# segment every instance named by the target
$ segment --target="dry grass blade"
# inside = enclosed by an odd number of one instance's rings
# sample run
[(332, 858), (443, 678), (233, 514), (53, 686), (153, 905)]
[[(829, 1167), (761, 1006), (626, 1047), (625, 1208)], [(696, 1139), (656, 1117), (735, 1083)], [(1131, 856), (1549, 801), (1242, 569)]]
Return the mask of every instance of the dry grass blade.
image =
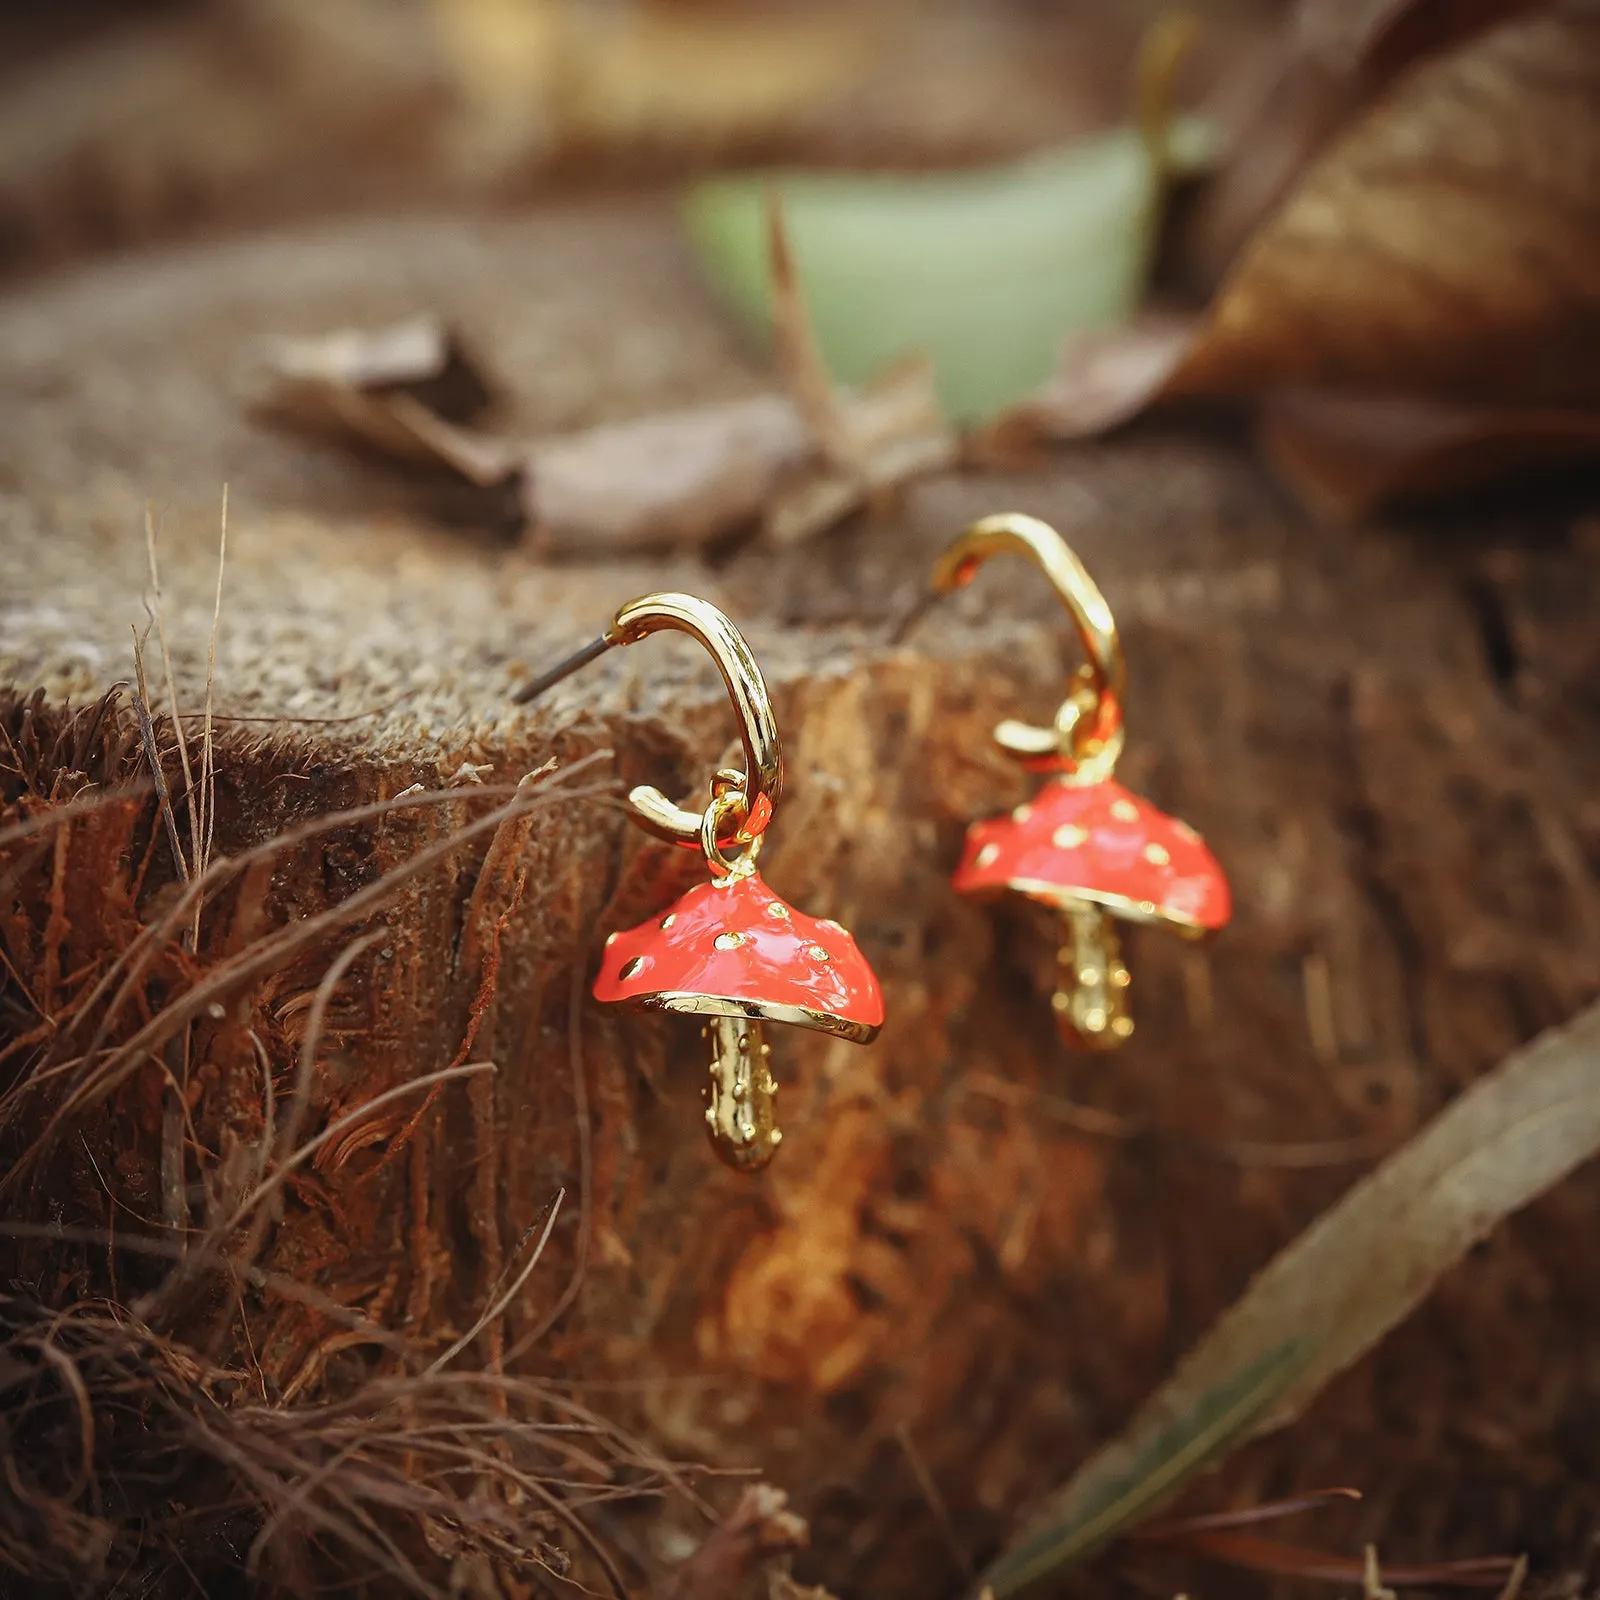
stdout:
[[(22, 1155), (0, 1183), (0, 1192), (17, 1183), (67, 1122), (107, 1096), (187, 1024), (242, 983), (278, 968), (296, 953), (375, 911), (404, 883), (433, 868), (481, 834), (494, 831), (509, 815), (610, 792), (610, 785), (601, 788), (544, 790), (509, 802), (417, 852), (381, 878), (328, 909), (266, 937), (248, 949), (220, 963), (119, 1044), (100, 1053), (109, 1022), (132, 992), (130, 988), (176, 922), (181, 927), (189, 910), (188, 898), (239, 874), (254, 855), (270, 860), (293, 835), (285, 835), (231, 861), (221, 861), (194, 882), (161, 923), (147, 929), (140, 954), (132, 959), (122, 987), (105, 1008), (89, 1054), (89, 1064), (30, 1149)], [(590, 764), (587, 759), (566, 770), (566, 779)]]
[(774, 354), (778, 370), (818, 450), (833, 464), (848, 469), (856, 464), (853, 444), (839, 409), (836, 391), (821, 354), (793, 258), (780, 195), (770, 184), (763, 195), (763, 218), (767, 261), (772, 285)]
[[(485, 1560), (504, 1573), (578, 1575), (554, 1535), (562, 1524), (591, 1537), (577, 1507), (669, 1491), (676, 1471), (534, 1382), (426, 1372), (369, 1379), (338, 1399), (313, 1406), (274, 1406), (251, 1401), (239, 1371), (207, 1363), (182, 1343), (160, 1335), (127, 1311), (87, 1301), (60, 1311), (10, 1294), (0, 1295), (0, 1372), (11, 1421), (1, 1450), (12, 1493), (0, 1498), (0, 1563), (29, 1582), (83, 1593), (136, 1577), (146, 1595), (233, 1591), (247, 1546), (258, 1581), (273, 1591), (308, 1593), (344, 1583), (445, 1600), (454, 1558)], [(477, 1492), (453, 1487), (468, 1468)]]
[(564, 1189), (557, 1192), (538, 1240), (521, 1270), (472, 1326), (430, 1364), (428, 1370), (431, 1374), (442, 1369), (464, 1350), (491, 1324), (501, 1316), (518, 1295), (541, 1258), (561, 1209), (565, 1194)]
[[(1363, 1561), (1322, 1551), (1286, 1545), (1253, 1536), (1219, 1531), (1201, 1532), (1175, 1539), (1172, 1543), (1184, 1550), (1241, 1570), (1343, 1585), (1362, 1585), (1367, 1568)], [(1517, 1559), (1505, 1555), (1430, 1563), (1385, 1565), (1382, 1570), (1383, 1583), (1400, 1587), (1502, 1589), (1517, 1566)]]
[(1505, 1216), (1536, 1198), (1600, 1149), (1600, 1008), (1600, 1003), (1512, 1056), (1460, 1097), (1275, 1258), (1114, 1442), (1089, 1460), (983, 1577), (1001, 1600), (1051, 1578), (1136, 1523), (1193, 1476), (1246, 1436), (1290, 1422), (1333, 1376), (1353, 1363), (1425, 1298), (1435, 1282)]
[[(1360, 1584), (1366, 1574), (1366, 1563), (1320, 1551), (1279, 1544), (1256, 1536), (1239, 1534), (1236, 1530), (1322, 1507), (1335, 1500), (1362, 1498), (1355, 1489), (1336, 1488), (1242, 1509), (1187, 1517), (1139, 1529), (1134, 1537), (1141, 1543), (1159, 1543), (1245, 1570), (1317, 1581)], [(1384, 1579), (1401, 1587), (1418, 1586), (1489, 1588), (1508, 1582), (1520, 1563), (1509, 1557), (1488, 1557), (1384, 1568)]]
[[(214, 696), (217, 642), (220, 630), (227, 545), (228, 489), (225, 483), (223, 490), (219, 534), (217, 577), (212, 621), (208, 640), (202, 730), (201, 821), (200, 836), (192, 842), (198, 872), (203, 872), (209, 864), (214, 836), (216, 804), (215, 788)], [(196, 909), (195, 936), (198, 940), (200, 911)], [(174, 720), (180, 727), (182, 719), (174, 705)]]
[(1254, 1525), (1316, 1509), (1338, 1500), (1361, 1500), (1358, 1489), (1340, 1487), (1306, 1494), (1231, 1511), (1194, 1515), (1163, 1523), (1147, 1525), (1138, 1530), (1137, 1537), (1141, 1542), (1160, 1542), (1185, 1539), (1197, 1534)]
[[(180, 867), (186, 879), (194, 876), (199, 869), (197, 854), (200, 834), (199, 801), (177, 697), (171, 653), (167, 639), (157, 556), (157, 536), (153, 509), (147, 506), (145, 518), (145, 534), (151, 598), (150, 608), (160, 647), (168, 707), (184, 782), (184, 796), (188, 813), (190, 848), (187, 860), (180, 859)], [(141, 664), (141, 691), (148, 706), (148, 694), (144, 684)]]
[[(134, 1000), (147, 971), (161, 950), (180, 933), (200, 897), (215, 896), (234, 882), (271, 866), (294, 847), (340, 829), (416, 809), (460, 805), (460, 791), (450, 789), (412, 792), (312, 818), (230, 858), (215, 861), (201, 877), (187, 884), (177, 901), (158, 919), (144, 926), (119, 954), (61, 1027), (58, 1044), (79, 1039), (92, 1021), (95, 1030), (83, 1049), (83, 1059), (96, 1058), (125, 1008)], [(0, 835), (0, 846), (58, 830), (68, 822), (118, 800), (138, 798), (143, 786), (128, 786), (110, 795), (65, 804)], [(0, 1096), (0, 1125), (15, 1117), (18, 1103), (63, 1072), (47, 1058)], [(567, 799), (604, 796), (610, 787), (576, 791), (559, 788), (611, 759), (611, 752), (602, 748), (572, 763), (553, 780), (558, 794)], [(474, 799), (505, 799), (509, 804), (481, 823), (484, 828), (521, 810), (518, 796), (526, 793), (525, 784), (480, 785), (474, 792)], [(555, 796), (542, 794), (536, 810)]]
[(186, 882), (192, 875), (178, 833), (170, 789), (165, 776), (162, 757), (152, 715), (149, 708), (149, 696), (142, 640), (136, 629), (133, 635), (133, 653), (135, 665), (136, 685), (133, 702), (139, 725), (146, 762), (157, 796), (159, 812), (176, 870)]
[[(254, 1288), (305, 1305), (336, 1324), (362, 1336), (363, 1341), (387, 1349), (400, 1358), (414, 1363), (419, 1354), (407, 1340), (365, 1317), (321, 1291), (281, 1273), (264, 1270), (240, 1259), (223, 1255), (217, 1263)], [(176, 1262), (187, 1258), (182, 1242), (169, 1238), (110, 1233), (108, 1229), (78, 1227), (54, 1223), (31, 1223), (0, 1219), (0, 1237), (25, 1241), (96, 1246), (126, 1254)]]

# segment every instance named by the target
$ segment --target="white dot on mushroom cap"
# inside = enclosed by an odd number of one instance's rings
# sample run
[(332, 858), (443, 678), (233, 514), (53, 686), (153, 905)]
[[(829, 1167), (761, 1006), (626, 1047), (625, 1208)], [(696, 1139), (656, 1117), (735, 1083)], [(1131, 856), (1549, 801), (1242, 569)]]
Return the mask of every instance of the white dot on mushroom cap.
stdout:
[(1032, 816), (1032, 807), (1025, 803), (1017, 806), (1011, 813), (1013, 820), (1019, 823), (1025, 822)]
[(614, 944), (618, 937), (618, 932), (612, 932), (606, 937), (605, 946), (608, 948)]
[(1067, 850), (1079, 848), (1087, 841), (1088, 831), (1080, 825), (1069, 823), (1058, 827), (1052, 835), (1052, 842), (1059, 849)]
[(776, 919), (788, 920), (790, 914), (788, 907), (777, 901), (772, 901), (766, 908), (766, 914)]
[(831, 953), (820, 945), (813, 945), (809, 947), (808, 953), (814, 960), (825, 962), (831, 960)]
[(975, 865), (980, 868), (989, 867), (998, 857), (1000, 852), (997, 844), (990, 842), (980, 848), (975, 858)]
[(641, 956), (636, 956), (625, 962), (620, 969), (618, 975), (620, 979), (625, 981), (637, 975), (648, 963), (648, 958)]
[(846, 931), (841, 924), (832, 919), (820, 919), (818, 925), (822, 927), (825, 927), (842, 934)]
[(738, 948), (745, 942), (743, 935), (735, 931), (729, 931), (717, 935), (714, 941), (715, 948), (726, 951)]
[(661, 919), (659, 926), (663, 930), (670, 929), (675, 923), (677, 919), (675, 913), (669, 913)]
[(1112, 816), (1121, 821), (1136, 821), (1139, 815), (1137, 807), (1130, 801), (1126, 799), (1118, 799), (1111, 805), (1110, 810)]
[(1192, 841), (1199, 841), (1200, 835), (1192, 826), (1181, 820), (1175, 822), (1175, 830), (1183, 837)]
[(1147, 861), (1154, 865), (1161, 866), (1169, 864), (1170, 860), (1170, 853), (1162, 845), (1155, 843), (1149, 843), (1144, 848), (1142, 853)]

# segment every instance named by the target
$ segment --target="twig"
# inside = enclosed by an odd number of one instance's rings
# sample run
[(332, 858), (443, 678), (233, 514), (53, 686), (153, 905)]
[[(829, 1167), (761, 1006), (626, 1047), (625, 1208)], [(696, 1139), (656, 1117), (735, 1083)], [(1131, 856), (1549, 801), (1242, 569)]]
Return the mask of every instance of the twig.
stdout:
[(148, 691), (143, 652), (143, 642), (137, 630), (133, 630), (133, 646), (136, 680), (133, 702), (140, 729), (142, 744), (157, 796), (159, 812), (164, 824), (176, 868), (184, 882), (190, 881), (191, 874), (179, 840), (170, 792), (164, 773), (161, 756), (148, 703)]
[(557, 1192), (539, 1239), (527, 1262), (501, 1297), (488, 1307), (471, 1328), (425, 1369), (431, 1374), (440, 1370), (471, 1344), (483, 1330), (500, 1317), (515, 1298), (540, 1260), (560, 1210), (565, 1193), (564, 1188)]
[(579, 1218), (573, 1273), (562, 1295), (546, 1316), (503, 1357), (508, 1364), (540, 1342), (576, 1300), (586, 1269), (591, 1223), (592, 1155), (586, 1078), (582, 1045), (582, 1025), (586, 973), (583, 964), (575, 959), (569, 996), (568, 1028), (579, 1161)]
[[(223, 1256), (218, 1263), (238, 1273), (255, 1288), (301, 1303), (329, 1318), (341, 1322), (404, 1357), (416, 1358), (419, 1354), (408, 1341), (319, 1290), (284, 1275)], [(30, 1223), (0, 1218), (0, 1237), (102, 1246), (124, 1253), (177, 1261), (184, 1260), (184, 1251), (178, 1240), (112, 1234), (111, 1230), (51, 1223)]]
[(959, 1541), (947, 1506), (905, 1423), (896, 1424), (895, 1433), (915, 1479), (934, 1516), (952, 1556), (963, 1577), (969, 1581), (975, 1572), (970, 1557)]

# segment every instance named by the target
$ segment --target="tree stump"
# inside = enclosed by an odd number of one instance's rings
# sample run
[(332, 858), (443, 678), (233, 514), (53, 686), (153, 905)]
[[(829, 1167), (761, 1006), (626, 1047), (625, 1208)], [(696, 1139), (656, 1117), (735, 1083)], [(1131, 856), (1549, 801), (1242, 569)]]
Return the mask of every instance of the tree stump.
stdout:
[[(152, 1002), (234, 973), (196, 1020), (181, 1171), (163, 1145), (162, 1070), (148, 1061), (7, 1192), (9, 1214), (103, 1227), (118, 1208), (156, 1219), (262, 1126), (254, 1035), (289, 1080), (328, 964), (358, 931), (373, 930), (327, 1009), (305, 1137), (395, 1086), (470, 1056), (498, 1069), (377, 1113), (325, 1147), (287, 1201), (262, 1262), (441, 1347), (474, 1323), (526, 1231), (566, 1189), (547, 1253), (478, 1359), (503, 1358), (579, 1381), (672, 1456), (763, 1470), (813, 1522), (809, 1571), (848, 1597), (949, 1594), (1019, 1513), (1111, 1432), (1275, 1249), (1478, 1073), (1595, 994), (1600, 966), (1598, 532), (1563, 510), (1458, 512), (1435, 526), (1333, 532), (1308, 523), (1227, 437), (1150, 429), (1019, 474), (945, 478), (807, 547), (586, 565), (512, 547), (394, 468), (261, 430), (230, 398), (246, 342), (437, 310), (495, 359), (507, 429), (550, 429), (763, 386), (694, 281), (663, 206), (650, 199), (550, 207), (516, 221), (446, 216), (336, 226), (111, 262), (1, 302), (0, 659), (4, 826), (139, 774), (139, 733), (126, 699), (96, 715), (147, 623), (143, 504), (157, 508), (164, 626), (192, 750), (204, 702), (222, 484), (229, 485), (228, 547), (214, 683), (217, 855), (421, 785), (450, 797), (307, 835), (207, 907), (189, 967), (157, 974)], [(774, 1037), (786, 1143), (758, 1180), (720, 1169), (700, 1132), (701, 1041), (689, 1019), (604, 1012), (586, 997), (598, 943), (699, 879), (699, 858), (645, 838), (603, 793), (565, 801), (462, 843), (367, 912), (258, 971), (241, 954), (339, 905), (493, 806), (479, 790), (605, 751), (580, 777), (700, 791), (734, 732), (720, 682), (690, 643), (655, 641), (609, 656), (523, 711), (508, 700), (519, 681), (599, 630), (620, 601), (663, 587), (704, 594), (743, 626), (774, 692), (790, 777), (762, 867), (785, 899), (850, 926), (884, 982), (889, 1022), (867, 1049), (788, 1029)], [(1391, 1560), (1523, 1549), (1553, 1560), (1594, 1523), (1600, 1479), (1600, 1278), (1589, 1267), (1600, 1175), (1591, 1167), (1497, 1233), (1297, 1427), (1236, 1459), (1223, 1486), (1236, 1499), (1350, 1482), (1368, 1499), (1328, 1517), (1324, 1543), (1374, 1537)], [(1141, 933), (1130, 939), (1138, 1033), (1114, 1056), (1066, 1055), (1049, 1016), (1055, 939), (1025, 906), (965, 904), (947, 884), (966, 822), (1022, 800), (1029, 783), (988, 738), (1003, 715), (1048, 716), (1075, 656), (1050, 593), (1020, 566), (997, 563), (896, 647), (886, 640), (946, 539), (976, 514), (1021, 509), (1053, 521), (1088, 561), (1120, 621), (1131, 674), (1124, 781), (1203, 831), (1235, 882), (1236, 921), (1204, 948)], [(176, 869), (147, 790), (7, 847), (1, 1027), (13, 1040), (72, 1006), (138, 929), (172, 904)], [(251, 1303), (259, 1362), (287, 1394), (311, 1395), (340, 1361), (313, 1312)], [(39, 1131), (24, 1119), (5, 1132), (12, 1160)], [(166, 703), (152, 635), (151, 699)]]

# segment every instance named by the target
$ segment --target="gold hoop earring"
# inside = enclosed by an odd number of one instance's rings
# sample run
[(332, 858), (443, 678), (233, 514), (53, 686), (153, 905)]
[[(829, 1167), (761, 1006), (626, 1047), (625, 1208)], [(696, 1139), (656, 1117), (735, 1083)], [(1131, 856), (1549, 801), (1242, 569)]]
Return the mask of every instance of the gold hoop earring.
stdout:
[(699, 812), (676, 805), (652, 785), (633, 788), (627, 802), (634, 821), (660, 838), (701, 848), (711, 876), (657, 918), (609, 936), (592, 993), (599, 1001), (702, 1016), (711, 1052), (704, 1121), (718, 1157), (740, 1172), (757, 1172), (770, 1161), (782, 1139), (763, 1025), (773, 1021), (817, 1030), (857, 1043), (871, 1042), (885, 1018), (879, 981), (847, 931), (835, 921), (811, 919), (771, 893), (756, 868), (762, 841), (783, 791), (783, 764), (776, 720), (763, 677), (741, 633), (717, 607), (690, 595), (662, 592), (623, 605), (605, 634), (518, 692), (514, 699), (524, 704), (611, 648), (635, 643), (662, 629), (685, 632), (699, 641), (715, 659), (738, 716), (746, 768), (720, 770), (712, 777), (708, 802)]
[(1165, 927), (1196, 938), (1224, 926), (1232, 914), (1229, 885), (1213, 854), (1194, 830), (1126, 789), (1112, 777), (1126, 738), (1123, 715), (1126, 669), (1111, 609), (1080, 559), (1049, 524), (1020, 514), (1001, 514), (978, 521), (958, 536), (936, 562), (929, 585), (934, 596), (948, 594), (966, 584), (989, 557), (1007, 551), (1022, 555), (1042, 571), (1069, 612), (1088, 660), (1070, 678), (1067, 693), (1049, 729), (1007, 719), (993, 730), (998, 745), (1030, 770), (1050, 775), (1032, 799), (1005, 816), (972, 824), (953, 883), (960, 892), (985, 896), (1008, 890), (1055, 907), (1064, 922), (1053, 1008), (1062, 1037), (1077, 1048), (1110, 1049), (1124, 1042), (1135, 1028), (1128, 1006), (1129, 975), (1113, 923), (1117, 919)]

